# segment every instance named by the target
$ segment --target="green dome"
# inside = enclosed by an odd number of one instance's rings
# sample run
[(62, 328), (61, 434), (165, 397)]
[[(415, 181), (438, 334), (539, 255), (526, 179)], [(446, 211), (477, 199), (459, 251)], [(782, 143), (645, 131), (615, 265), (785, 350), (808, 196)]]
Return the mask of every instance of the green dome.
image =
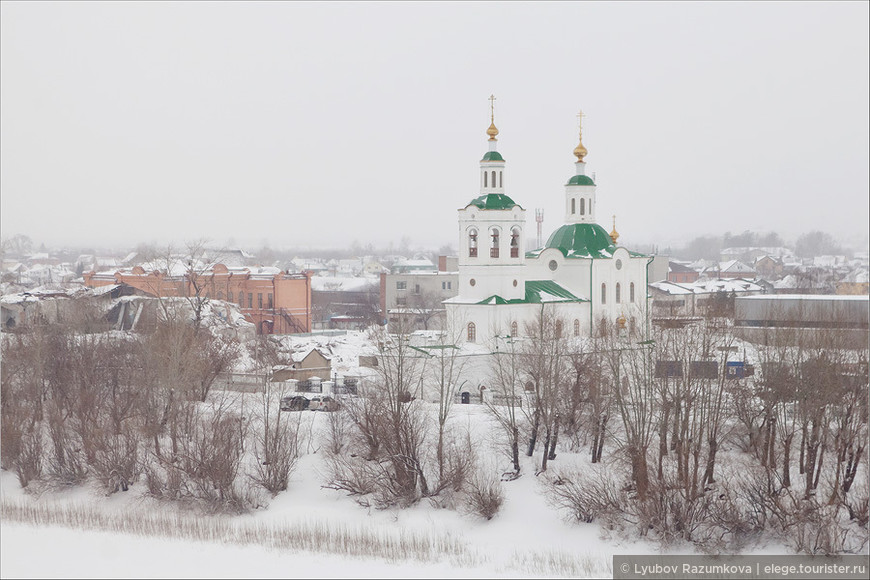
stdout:
[(495, 151), (489, 151), (483, 156), (482, 161), (504, 161), (503, 157), (501, 156), (499, 152)]
[(564, 224), (552, 234), (544, 247), (559, 249), (566, 258), (576, 257), (581, 258), (611, 258), (616, 247), (606, 230), (598, 224), (591, 223)]
[(490, 210), (502, 210), (511, 209), (516, 206), (522, 207), (505, 194), (484, 194), (472, 200), (468, 205), (473, 205), (481, 209)]
[(595, 184), (593, 180), (589, 177), (585, 175), (575, 175), (570, 179), (566, 185), (589, 185), (594, 186)]

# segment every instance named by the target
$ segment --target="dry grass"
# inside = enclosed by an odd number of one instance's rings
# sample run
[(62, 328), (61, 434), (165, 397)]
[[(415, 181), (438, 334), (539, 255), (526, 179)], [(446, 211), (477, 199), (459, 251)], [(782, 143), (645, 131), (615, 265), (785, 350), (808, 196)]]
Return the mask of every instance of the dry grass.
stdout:
[[(114, 532), (149, 537), (168, 538), (189, 541), (230, 543), (240, 545), (257, 545), (281, 551), (304, 551), (364, 559), (381, 558), (390, 562), (416, 561), (427, 564), (444, 562), (467, 571), (481, 566), (491, 567), (497, 556), (478, 546), (471, 546), (465, 539), (443, 531), (418, 531), (358, 525), (353, 526), (323, 521), (292, 523), (267, 522), (263, 523), (239, 522), (227, 517), (190, 515), (144, 511), (109, 513), (85, 504), (47, 505), (24, 501), (3, 500), (0, 504), (0, 517), (4, 521), (40, 526), (58, 526), (81, 530)], [(500, 568), (509, 573), (547, 577), (593, 578), (610, 576), (609, 561), (562, 551), (514, 551)]]
[(382, 558), (389, 561), (416, 560), (422, 562), (437, 562), (445, 560), (456, 566), (475, 567), (485, 562), (482, 556), (470, 550), (457, 538), (448, 533), (419, 532), (337, 524), (326, 522), (308, 522), (288, 524), (272, 523), (239, 523), (222, 517), (198, 517), (154, 512), (112, 513), (103, 512), (85, 505), (54, 506), (4, 500), (0, 504), (0, 515), (4, 521), (43, 526), (58, 526), (84, 530), (119, 532), (149, 537), (160, 537), (209, 542), (223, 542), (244, 545), (259, 545), (279, 550), (328, 553), (361, 558)]

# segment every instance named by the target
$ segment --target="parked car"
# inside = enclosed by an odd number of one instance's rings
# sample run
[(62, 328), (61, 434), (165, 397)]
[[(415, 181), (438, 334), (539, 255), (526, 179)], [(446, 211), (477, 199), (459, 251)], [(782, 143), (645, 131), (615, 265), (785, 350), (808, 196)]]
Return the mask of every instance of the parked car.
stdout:
[(283, 411), (300, 411), (309, 408), (310, 401), (305, 397), (296, 395), (297, 396), (290, 396), (282, 398), (280, 408)]
[(312, 410), (329, 411), (334, 411), (338, 409), (340, 403), (330, 396), (323, 396), (321, 397), (313, 397), (310, 401), (308, 409)]
[(320, 410), (327, 411), (336, 411), (340, 407), (340, 403), (335, 399), (331, 397), (327, 396), (322, 398)]

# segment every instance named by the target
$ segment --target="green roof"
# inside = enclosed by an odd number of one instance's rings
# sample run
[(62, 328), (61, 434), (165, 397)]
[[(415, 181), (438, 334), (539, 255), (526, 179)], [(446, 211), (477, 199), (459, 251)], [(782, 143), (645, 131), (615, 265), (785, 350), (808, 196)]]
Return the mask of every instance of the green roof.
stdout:
[(519, 205), (508, 196), (504, 194), (484, 194), (472, 200), (468, 205), (473, 205), (481, 209), (490, 210), (500, 210), (511, 209), (514, 207)]
[(609, 235), (603, 227), (595, 223), (578, 223), (563, 225), (554, 232), (545, 244), (545, 248), (554, 248), (560, 250), (566, 258), (611, 258), (616, 247)]
[[(609, 235), (603, 227), (595, 223), (577, 223), (563, 225), (552, 234), (543, 248), (526, 253), (526, 257), (535, 258), (539, 256), (542, 251), (548, 248), (558, 249), (567, 258), (593, 258), (597, 259), (612, 258), (616, 247)], [(644, 254), (628, 250), (630, 257), (649, 257)]]
[(593, 180), (589, 177), (585, 175), (574, 175), (570, 179), (566, 185), (589, 185), (594, 186), (595, 184)]
[(544, 302), (588, 302), (587, 299), (577, 297), (568, 290), (551, 280), (541, 280), (537, 281), (525, 281), (525, 297), (522, 299), (505, 299), (497, 295), (493, 295), (477, 303), (480, 305), (495, 305), (512, 304), (533, 303), (538, 304)]
[(499, 152), (495, 151), (489, 151), (483, 156), (482, 161), (504, 161), (503, 157), (501, 156)]

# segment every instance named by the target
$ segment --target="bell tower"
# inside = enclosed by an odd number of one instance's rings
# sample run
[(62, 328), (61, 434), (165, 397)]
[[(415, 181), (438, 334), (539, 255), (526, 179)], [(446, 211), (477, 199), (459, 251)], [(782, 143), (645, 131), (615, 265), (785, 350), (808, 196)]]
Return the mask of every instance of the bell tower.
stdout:
[(596, 193), (596, 187), (593, 179), (586, 175), (586, 168), (585, 157), (588, 153), (582, 142), (582, 119), (584, 115), (581, 110), (578, 114), (578, 126), (579, 134), (578, 143), (573, 152), (577, 159), (575, 163), (575, 173), (566, 184), (566, 215), (565, 224), (580, 223), (595, 223)]
[(524, 264), (525, 258), (525, 210), (504, 193), (504, 175), (505, 161), (497, 149), (497, 136), (499, 132), (494, 123), (494, 96), (490, 96), (491, 123), (486, 132), (488, 136), (488, 150), (480, 161), (480, 195), (458, 211), (459, 233), (459, 273), (460, 295), (468, 299), (481, 300), (494, 296), (506, 299), (519, 299), (525, 296)]

